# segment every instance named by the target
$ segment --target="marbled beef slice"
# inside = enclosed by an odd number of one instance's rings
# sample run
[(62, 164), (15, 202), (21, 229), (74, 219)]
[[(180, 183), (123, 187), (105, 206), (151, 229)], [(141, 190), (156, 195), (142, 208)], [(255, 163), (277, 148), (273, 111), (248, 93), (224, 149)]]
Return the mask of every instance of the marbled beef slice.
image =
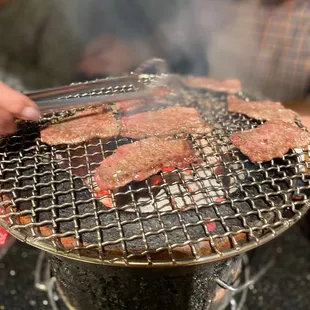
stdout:
[(239, 148), (242, 153), (249, 157), (252, 162), (263, 162), (272, 160), (272, 159), (281, 157), (289, 151), (289, 149), (307, 146), (310, 142), (310, 133), (301, 129), (297, 125), (279, 120), (271, 120), (262, 125), (261, 125), (254, 129), (246, 131), (235, 133), (230, 136), (230, 139), (235, 146)]
[(132, 181), (141, 181), (157, 173), (165, 167), (177, 167), (182, 168), (187, 167), (193, 163), (200, 163), (201, 159), (196, 154), (190, 142), (182, 139), (178, 140), (168, 140), (154, 137), (134, 142), (134, 143), (121, 146), (110, 156), (105, 159), (97, 169), (95, 175), (95, 180), (99, 188), (103, 190), (109, 189), (113, 189), (124, 186)]
[(77, 144), (88, 141), (94, 138), (100, 138), (107, 139), (118, 136), (120, 131), (120, 122), (114, 116), (112, 112), (104, 110), (102, 107), (84, 110), (76, 113), (74, 116), (67, 118), (56, 124), (53, 124), (41, 130), (41, 141), (50, 145), (67, 144)]
[(169, 108), (142, 113), (122, 118), (122, 122), (121, 135), (135, 139), (140, 139), (153, 136), (165, 137), (166, 136), (181, 135), (194, 134), (203, 135), (209, 133), (212, 129), (210, 125), (205, 123), (195, 108), (181, 107), (167, 107)]
[(189, 87), (194, 88), (207, 89), (220, 92), (226, 92), (230, 94), (234, 94), (239, 92), (240, 90), (241, 92), (241, 83), (239, 80), (235, 79), (218, 80), (207, 77), (199, 76), (190, 76), (185, 79), (185, 84)]
[(235, 96), (230, 96), (227, 98), (228, 106), (228, 111), (230, 112), (242, 114), (246, 115), (251, 118), (258, 120), (280, 120), (291, 123), (294, 123), (298, 115), (297, 113), (289, 109), (286, 109), (280, 102), (266, 101), (250, 101), (248, 102), (239, 98)]

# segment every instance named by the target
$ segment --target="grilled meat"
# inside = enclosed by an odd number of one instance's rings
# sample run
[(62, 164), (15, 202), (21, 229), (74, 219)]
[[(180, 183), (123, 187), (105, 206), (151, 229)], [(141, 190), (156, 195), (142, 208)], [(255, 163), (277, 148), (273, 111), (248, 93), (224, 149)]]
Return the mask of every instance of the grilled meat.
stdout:
[(122, 120), (121, 135), (127, 137), (138, 139), (153, 136), (162, 136), (160, 137), (175, 135), (179, 135), (183, 136), (189, 134), (197, 134), (202, 135), (210, 132), (212, 127), (204, 122), (195, 108), (179, 107), (169, 107), (165, 109), (137, 114), (129, 117), (123, 117)]
[(164, 87), (160, 87), (156, 89), (153, 93), (153, 97), (156, 99), (160, 98), (165, 96), (174, 94), (175, 92), (174, 90), (168, 87), (162, 86)]
[(272, 159), (281, 157), (288, 152), (289, 149), (297, 147), (302, 147), (308, 145), (310, 142), (310, 133), (303, 130), (296, 126), (296, 125), (278, 120), (272, 120), (251, 130), (235, 133), (229, 137), (230, 139), (235, 146), (239, 148), (241, 152), (249, 157), (252, 162), (263, 162), (272, 160)]
[(67, 118), (56, 124), (51, 125), (41, 130), (41, 141), (50, 145), (67, 144), (76, 144), (88, 141), (94, 138), (101, 138), (108, 139), (119, 135), (120, 127), (119, 121), (114, 116), (112, 112), (106, 111), (102, 108), (93, 108), (81, 112), (77, 112), (74, 116)]
[(116, 111), (123, 114), (131, 114), (137, 111), (140, 111), (145, 109), (148, 105), (147, 101), (143, 99), (132, 99), (130, 100), (126, 100), (120, 101), (115, 103)]
[(147, 99), (139, 99), (125, 100), (117, 102), (115, 104), (116, 111), (122, 114), (126, 115), (130, 115), (135, 113), (142, 112), (147, 110), (151, 110), (157, 108), (169, 105), (170, 100), (169, 100), (168, 96), (171, 95), (175, 94), (174, 90), (171, 89), (167, 87), (159, 87), (161, 88), (155, 90), (152, 97)]
[(294, 123), (298, 115), (297, 113), (291, 110), (285, 108), (280, 102), (266, 101), (252, 101), (248, 102), (238, 98), (234, 96), (229, 96), (227, 100), (228, 104), (228, 111), (230, 112), (244, 114), (251, 118), (259, 120), (280, 120), (291, 123)]
[(191, 143), (185, 140), (167, 140), (154, 137), (151, 138), (135, 142), (131, 144), (121, 146), (110, 156), (105, 159), (97, 169), (95, 175), (95, 180), (99, 188), (103, 190), (109, 189), (113, 189), (124, 186), (132, 181), (141, 181), (158, 172), (166, 167), (186, 167), (193, 163), (197, 163), (201, 162), (201, 158), (197, 157), (192, 147)]
[[(65, 170), (68, 174), (72, 173), (72, 175), (81, 178), (84, 184), (94, 196), (98, 198), (105, 207), (112, 207), (111, 191), (107, 190), (101, 190), (96, 186), (93, 178), (96, 168), (99, 167), (104, 158), (102, 152), (102, 147), (99, 139), (92, 139), (87, 146), (87, 150), (82, 146), (72, 147), (69, 152), (66, 150), (61, 150), (57, 151), (56, 158), (59, 159), (57, 163), (61, 169)], [(131, 203), (131, 196), (124, 194), (129, 189), (125, 187), (123, 189), (123, 194), (115, 195), (114, 197), (116, 205), (121, 206)], [(137, 182), (130, 188), (136, 191), (134, 194), (135, 199), (143, 197), (148, 197), (149, 193), (148, 191), (138, 191), (138, 189), (144, 186), (145, 188), (145, 182)], [(163, 182), (162, 178), (159, 175), (155, 175), (148, 179), (148, 181), (151, 185), (157, 185)], [(104, 152), (106, 157), (110, 152), (112, 153), (113, 146), (109, 144), (105, 146)], [(160, 188), (153, 188), (151, 190), (153, 195), (156, 196), (160, 190)], [(111, 149), (107, 149), (110, 145)], [(114, 190), (114, 194), (118, 192)]]
[(241, 91), (241, 85), (240, 81), (236, 79), (232, 79), (222, 80), (223, 81), (212, 79), (213, 78), (203, 77), (190, 76), (185, 79), (185, 83), (188, 87), (195, 88), (207, 89), (219, 92), (226, 92), (230, 94), (234, 94), (240, 91)]

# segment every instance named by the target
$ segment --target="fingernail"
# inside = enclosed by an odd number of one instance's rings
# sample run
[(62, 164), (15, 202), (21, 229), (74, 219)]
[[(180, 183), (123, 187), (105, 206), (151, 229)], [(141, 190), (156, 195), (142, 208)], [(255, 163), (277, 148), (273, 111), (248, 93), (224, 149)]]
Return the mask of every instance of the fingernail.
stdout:
[(26, 107), (22, 112), (22, 117), (28, 120), (36, 120), (40, 117), (40, 113), (37, 109), (30, 107)]

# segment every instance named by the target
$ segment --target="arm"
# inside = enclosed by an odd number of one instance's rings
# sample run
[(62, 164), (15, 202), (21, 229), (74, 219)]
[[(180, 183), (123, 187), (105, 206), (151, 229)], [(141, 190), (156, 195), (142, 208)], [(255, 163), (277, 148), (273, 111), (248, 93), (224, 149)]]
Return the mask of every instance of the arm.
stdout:
[[(66, 21), (66, 17), (60, 2), (55, 1), (51, 1), (40, 8), (40, 12), (35, 15), (31, 32), (31, 45), (25, 46), (27, 55), (23, 60), (22, 53), (22, 46), (19, 57), (10, 57), (6, 66), (6, 71), (13, 75), (20, 77), (27, 88), (39, 88), (50, 87), (71, 82), (75, 71), (80, 49), (73, 31)], [(33, 1), (31, 7), (26, 7), (25, 15), (31, 15), (30, 9), (36, 5), (40, 6), (40, 3)]]

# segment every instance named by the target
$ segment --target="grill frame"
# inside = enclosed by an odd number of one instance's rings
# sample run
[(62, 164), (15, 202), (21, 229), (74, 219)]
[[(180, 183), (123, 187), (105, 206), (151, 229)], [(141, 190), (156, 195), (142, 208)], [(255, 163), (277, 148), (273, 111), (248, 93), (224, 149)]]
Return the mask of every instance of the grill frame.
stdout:
[[(161, 211), (155, 209), (153, 213), (142, 213), (134, 196), (133, 191), (129, 188), (133, 206), (134, 212), (126, 212), (125, 215), (132, 214), (127, 221), (138, 222), (140, 233), (139, 238), (147, 245), (147, 237), (155, 234), (151, 227), (151, 231), (145, 231), (144, 224), (145, 219), (149, 221), (156, 216), (160, 222), (161, 228), (157, 230), (157, 234), (164, 234), (166, 250), (162, 245), (157, 247), (150, 252), (146, 246), (145, 250), (146, 254), (144, 259), (140, 259), (142, 251), (141, 247), (134, 247), (132, 252), (128, 251), (126, 243), (128, 239), (136, 240), (137, 235), (133, 235), (129, 238), (124, 237), (123, 224), (119, 221), (120, 215), (119, 207), (115, 210), (115, 215), (120, 235), (121, 243), (121, 250), (111, 247), (103, 253), (102, 248), (104, 247), (100, 227), (94, 227), (98, 235), (98, 249), (86, 246), (80, 243), (81, 238), (78, 231), (81, 226), (77, 221), (74, 213), (74, 232), (77, 236), (76, 241), (76, 245), (81, 248), (76, 251), (61, 248), (54, 242), (53, 247), (45, 241), (51, 237), (42, 236), (34, 237), (36, 234), (35, 230), (37, 226), (44, 227), (34, 223), (26, 223), (30, 229), (33, 236), (27, 236), (19, 227), (25, 227), (25, 223), (16, 227), (19, 229), (11, 228), (12, 220), (9, 224), (5, 220), (6, 215), (0, 215), (0, 222), (13, 236), (22, 241), (51, 253), (62, 256), (91, 263), (125, 266), (131, 266), (146, 267), (151, 265), (155, 267), (160, 267), (178, 265), (193, 265), (215, 261), (231, 257), (254, 248), (269, 241), (286, 230), (298, 220), (306, 213), (310, 206), (308, 198), (301, 202), (300, 201), (292, 202), (293, 191), (299, 190), (296, 184), (298, 179), (306, 180), (305, 175), (300, 172), (300, 177), (294, 175), (289, 178), (289, 182), (294, 188), (287, 189), (284, 195), (284, 203), (291, 206), (291, 210), (295, 214), (291, 217), (271, 224), (263, 215), (265, 211), (267, 215), (271, 211), (257, 208), (255, 213), (259, 216), (259, 221), (265, 222), (265, 228), (252, 227), (247, 221), (246, 217), (255, 212), (255, 203), (252, 211), (242, 213), (238, 209), (238, 203), (242, 204), (242, 199), (238, 198), (232, 198), (232, 205), (236, 199), (237, 211), (235, 214), (236, 221), (240, 216), (245, 229), (234, 231), (229, 227), (225, 227), (227, 218), (216, 209), (227, 205), (227, 199), (218, 203), (214, 202), (202, 204), (207, 209), (211, 204), (214, 212), (218, 212), (218, 218), (213, 221), (211, 217), (209, 224), (217, 224), (218, 220), (227, 231), (226, 232), (214, 235), (205, 224), (205, 220), (201, 215), (201, 210), (194, 198), (194, 208), (186, 211), (173, 210)], [(225, 120), (233, 129), (235, 125), (246, 129), (250, 127), (257, 126), (260, 122), (253, 122), (244, 116), (228, 114), (221, 106), (214, 108), (219, 99), (224, 104), (226, 95), (213, 92), (183, 89), (176, 100), (181, 100), (183, 104), (187, 104), (186, 96), (191, 96), (192, 101), (194, 97), (195, 104), (200, 110), (204, 117), (213, 112), (213, 120), (221, 119), (223, 114), (229, 117)], [(90, 93), (78, 94), (61, 98), (61, 100), (78, 97), (93, 96), (108, 94), (112, 92), (124, 92), (136, 90), (133, 85), (124, 85), (121, 87), (95, 90)], [(306, 164), (298, 161), (300, 155), (294, 155), (294, 152), (285, 156), (283, 160), (289, 163), (284, 170), (284, 175), (293, 169), (299, 169)], [(186, 241), (170, 243), (170, 230), (174, 231), (182, 228)], [(191, 237), (188, 231), (191, 226), (200, 226), (204, 231), (205, 235), (195, 239)], [(171, 225), (169, 229), (164, 227), (162, 218), (166, 215), (176, 218), (180, 225)], [(249, 171), (249, 169), (245, 169), (245, 164), (249, 165), (248, 161), (240, 158), (235, 149), (229, 149), (230, 156), (237, 156), (243, 170)], [(230, 160), (226, 161), (221, 157), (223, 164), (214, 164), (207, 161), (213, 156), (207, 157), (206, 166), (212, 168), (225, 166), (231, 164)], [(54, 226), (58, 229), (51, 232), (60, 238), (67, 238), (67, 232), (59, 232), (59, 227), (57, 227), (57, 217), (54, 216)], [(220, 137), (222, 128), (215, 130), (212, 136), (206, 138), (208, 146), (214, 142), (214, 139)], [(258, 165), (259, 169), (269, 177), (268, 173), (278, 173), (273, 171), (275, 163), (272, 161), (271, 166), (266, 170), (263, 165)], [(281, 219), (280, 213), (284, 210), (284, 206), (276, 206), (272, 205), (271, 210), (275, 217), (278, 215)], [(142, 75), (143, 82), (147, 84), (154, 80), (158, 76), (152, 75)], [(175, 169), (174, 173), (180, 176), (182, 186), (187, 184), (183, 177), (184, 169)], [(165, 173), (159, 174), (164, 181), (162, 187), (170, 190), (170, 186), (167, 182)], [(196, 212), (198, 219), (195, 223), (190, 223), (191, 215)], [(103, 226), (97, 209), (93, 214), (102, 225), (96, 224), (96, 226)], [(255, 235), (255, 231), (259, 231), (265, 229), (269, 229), (269, 232), (262, 235)], [(19, 211), (13, 210), (11, 217), (27, 213), (27, 210), (21, 213)], [(258, 199), (264, 197), (262, 188), (259, 188), (259, 194), (253, 197)], [(208, 108), (202, 100), (207, 96), (210, 105)], [(5, 170), (3, 160), (0, 167), (1, 176)], [(32, 210), (36, 218), (36, 204), (32, 201), (33, 205)], [(8, 156), (2, 152), (2, 147), (0, 147), (0, 154), (1, 158)], [(152, 186), (147, 185), (149, 194), (155, 196), (152, 194)], [(72, 168), (68, 178), (73, 182)], [(281, 162), (276, 165), (282, 174)], [(217, 149), (215, 153), (212, 150), (212, 155), (223, 152)], [(237, 94), (244, 98), (250, 98), (245, 94)], [(278, 178), (272, 181), (277, 186), (277, 180), (280, 182), (278, 174)], [(197, 145), (196, 140), (192, 137), (195, 146), (201, 151)], [(36, 147), (42, 147), (41, 143), (36, 141)], [(26, 157), (19, 155), (18, 160), (21, 161)], [(222, 176), (216, 176), (213, 171), (211, 177), (218, 178)], [(192, 195), (188, 190), (187, 195), (193, 200)], [(152, 202), (156, 201), (157, 194), (154, 198), (151, 195)], [(112, 194), (112, 200), (115, 204), (115, 194)], [(245, 240), (248, 236), (252, 237), (254, 240)], [(79, 209), (75, 206), (73, 208), (79, 214)], [(246, 196), (243, 198), (246, 202), (250, 198)], [(310, 189), (309, 184), (302, 189)], [(266, 197), (268, 203), (270, 200), (268, 193)], [(231, 169), (233, 168), (228, 168), (228, 173), (232, 174)], [(46, 123), (47, 119), (43, 119), (42, 124)], [(57, 213), (54, 208), (50, 209), (56, 214)], [(303, 151), (305, 155), (309, 155), (307, 151)], [(3, 202), (2, 206), (7, 205), (7, 202)], [(238, 182), (237, 188), (242, 187)], [(55, 115), (52, 119), (59, 119)], [(201, 110), (201, 105), (203, 105), (204, 111)], [(60, 113), (59, 118), (65, 115)], [(198, 177), (198, 181), (201, 182), (201, 177)], [(206, 179), (211, 178), (207, 174)], [(264, 186), (264, 180), (260, 184)], [(119, 257), (120, 253), (125, 257)], [(216, 142), (215, 148), (219, 147)], [(256, 173), (258, 169), (252, 171)], [(94, 196), (91, 201), (95, 201)], [(228, 214), (228, 219), (232, 216)], [(95, 256), (97, 250), (98, 257)], [(140, 253), (135, 253), (135, 251), (140, 251)], [(199, 175), (198, 171), (195, 175)], [(3, 195), (3, 188), (1, 192)], [(201, 187), (205, 189), (203, 185)]]

